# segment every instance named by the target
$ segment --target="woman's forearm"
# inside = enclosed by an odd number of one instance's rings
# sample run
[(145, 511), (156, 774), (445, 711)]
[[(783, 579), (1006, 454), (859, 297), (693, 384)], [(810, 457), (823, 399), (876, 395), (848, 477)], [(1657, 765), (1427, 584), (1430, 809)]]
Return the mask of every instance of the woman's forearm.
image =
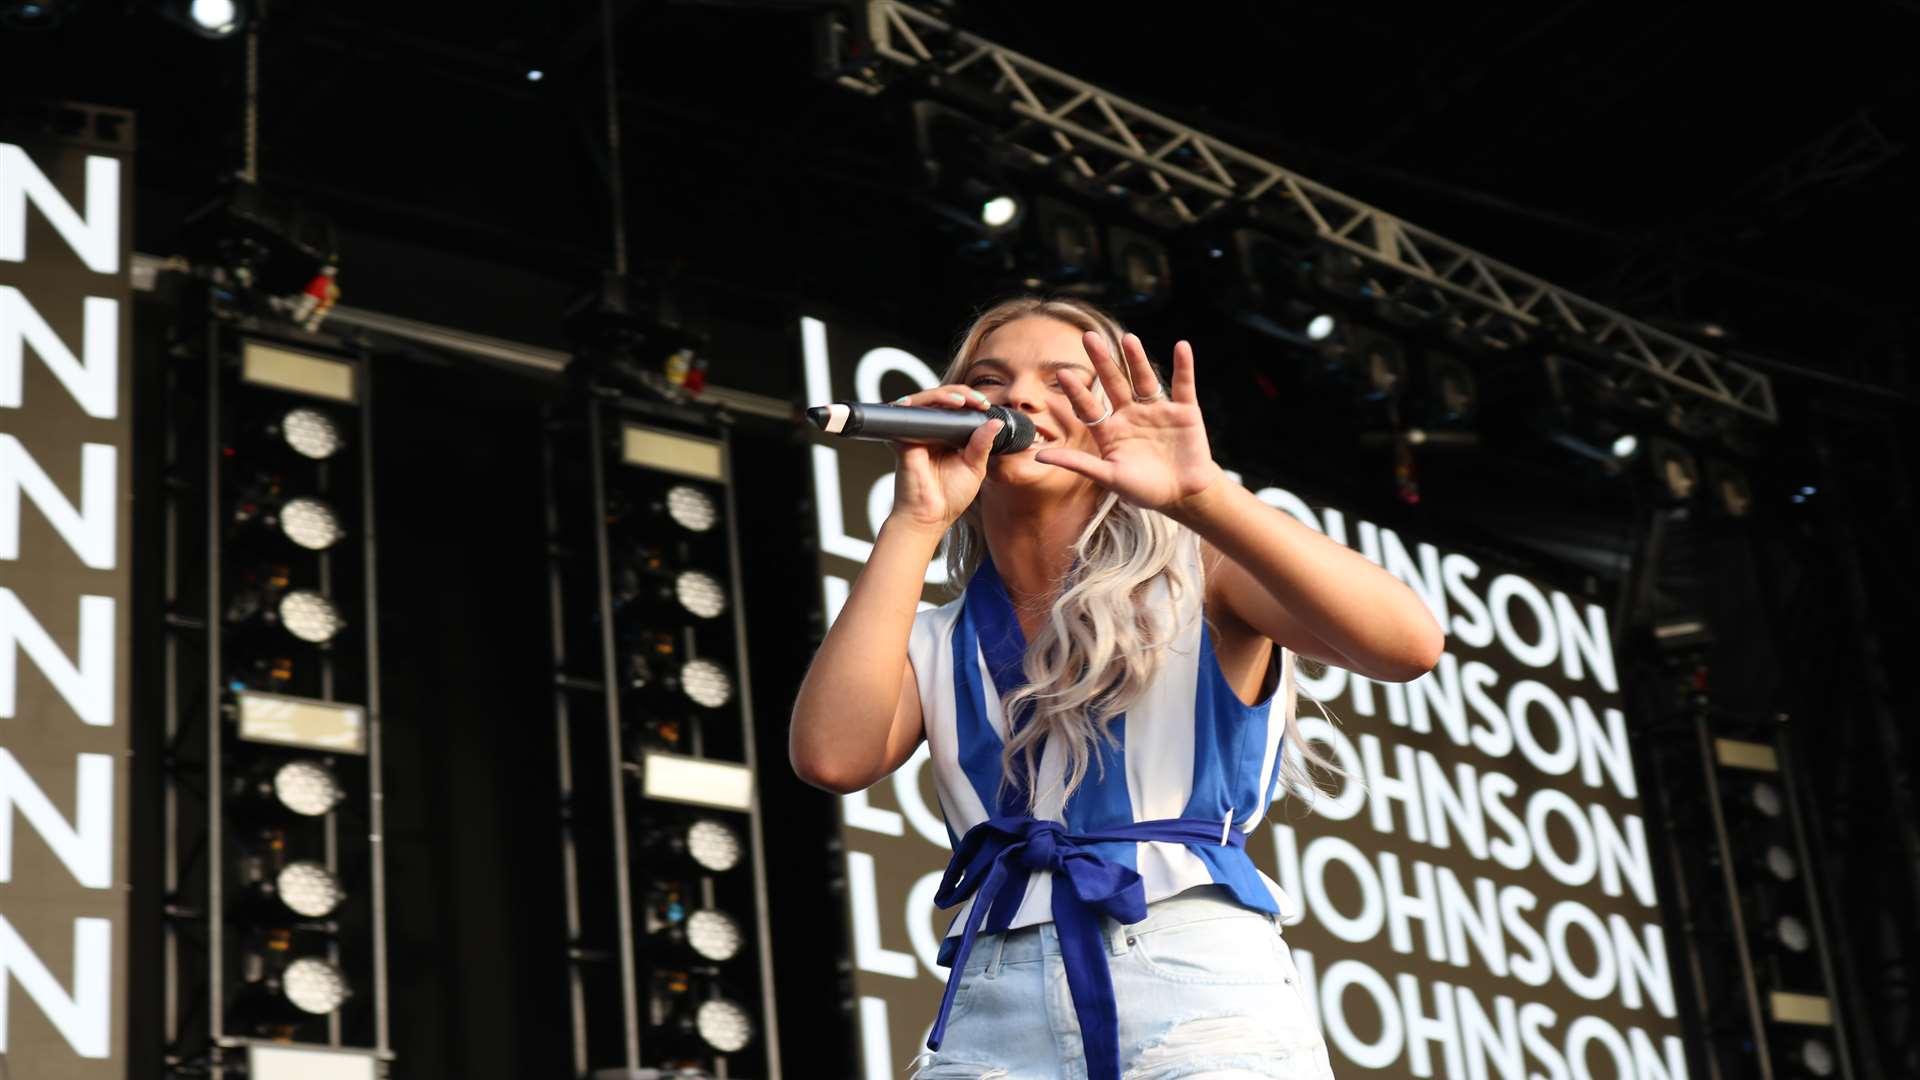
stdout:
[(910, 635), (927, 567), (940, 543), (942, 533), (890, 519), (881, 528), (870, 557), (855, 580), (847, 600), (812, 661), (795, 700), (790, 730), (790, 759), (797, 774), (811, 784), (833, 790), (859, 790), (884, 773), (888, 733), (901, 693)]
[(1225, 477), (1170, 515), (1193, 529), (1262, 584), (1277, 603), (1320, 639), (1365, 668), (1407, 681), (1432, 670), (1445, 646), (1444, 630), (1412, 589), (1359, 553), (1319, 533), (1280, 510), (1263, 503), (1243, 486)]

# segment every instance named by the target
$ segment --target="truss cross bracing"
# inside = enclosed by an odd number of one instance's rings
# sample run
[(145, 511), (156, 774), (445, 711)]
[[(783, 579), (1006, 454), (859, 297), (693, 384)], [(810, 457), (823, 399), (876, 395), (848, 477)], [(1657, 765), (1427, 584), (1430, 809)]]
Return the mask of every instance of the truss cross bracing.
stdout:
[(1777, 423), (1771, 384), (1764, 374), (1511, 267), (1011, 50), (967, 33), (898, 0), (867, 0), (863, 33), (872, 42), (871, 61), (840, 74), (841, 85), (876, 94), (903, 73), (933, 79), (1004, 106), (999, 133), (1009, 149), (1036, 167), (1063, 169), (1111, 197), (1125, 199), (1173, 227), (1200, 223), (1235, 205), (1254, 205), (1271, 218), (1309, 231), (1322, 242), (1353, 252), (1400, 283), (1410, 285), (1493, 339), (1505, 334), (1517, 343), (1551, 331), (1593, 346), (1585, 351), (1641, 373), (1636, 380), (1671, 400), (1688, 397)]

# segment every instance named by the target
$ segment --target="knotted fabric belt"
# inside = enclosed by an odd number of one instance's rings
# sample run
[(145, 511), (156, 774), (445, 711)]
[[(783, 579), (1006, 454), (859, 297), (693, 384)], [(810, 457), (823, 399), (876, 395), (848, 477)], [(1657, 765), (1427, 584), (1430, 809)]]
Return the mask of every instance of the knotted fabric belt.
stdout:
[(952, 961), (940, 1008), (926, 1045), (936, 1052), (941, 1045), (950, 1008), (983, 919), (992, 931), (1003, 932), (1020, 904), (1029, 871), (1053, 873), (1051, 906), (1072, 1001), (1081, 1031), (1090, 1080), (1118, 1080), (1120, 1072), (1116, 1005), (1100, 916), (1105, 915), (1123, 924), (1141, 923), (1146, 917), (1145, 889), (1138, 872), (1082, 849), (1081, 844), (1112, 841), (1158, 841), (1244, 847), (1246, 834), (1216, 821), (1182, 818), (1138, 822), (1080, 834), (1068, 834), (1060, 822), (1023, 816), (988, 818), (969, 830), (956, 848), (934, 902), (945, 910), (977, 894)]

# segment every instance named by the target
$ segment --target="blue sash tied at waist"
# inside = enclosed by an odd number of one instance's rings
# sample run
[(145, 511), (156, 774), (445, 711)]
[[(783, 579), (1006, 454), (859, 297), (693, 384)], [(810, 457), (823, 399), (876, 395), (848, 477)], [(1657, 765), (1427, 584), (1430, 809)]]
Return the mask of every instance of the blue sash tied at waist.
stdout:
[(1244, 851), (1246, 834), (1221, 821), (1175, 818), (1129, 823), (1071, 835), (1060, 822), (1020, 816), (1003, 816), (984, 820), (967, 832), (955, 850), (934, 901), (939, 908), (948, 909), (977, 894), (952, 961), (940, 1008), (926, 1045), (936, 1052), (941, 1045), (950, 1008), (983, 920), (990, 932), (1005, 932), (1023, 898), (1028, 872), (1052, 873), (1051, 906), (1072, 1001), (1081, 1031), (1090, 1080), (1118, 1080), (1120, 1072), (1116, 1003), (1099, 916), (1105, 915), (1123, 924), (1141, 923), (1147, 915), (1143, 881), (1134, 869), (1109, 861), (1079, 845), (1110, 841), (1157, 841), (1228, 846)]

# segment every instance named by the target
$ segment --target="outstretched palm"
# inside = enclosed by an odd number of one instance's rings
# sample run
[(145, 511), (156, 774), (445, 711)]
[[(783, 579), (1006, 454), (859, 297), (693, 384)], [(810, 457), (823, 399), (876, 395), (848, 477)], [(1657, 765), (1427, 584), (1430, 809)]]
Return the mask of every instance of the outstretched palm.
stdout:
[[(1114, 411), (1106, 420), (1088, 426), (1100, 456), (1060, 447), (1038, 450), (1034, 459), (1084, 475), (1137, 506), (1167, 512), (1208, 488), (1222, 473), (1212, 457), (1195, 392), (1192, 349), (1185, 340), (1175, 345), (1171, 386), (1164, 395), (1137, 336), (1128, 333), (1121, 343), (1132, 380), (1123, 372), (1098, 333), (1084, 333), (1082, 341)], [(1069, 370), (1061, 370), (1061, 381), (1078, 417), (1097, 421), (1105, 409), (1088, 385), (1082, 385)]]

